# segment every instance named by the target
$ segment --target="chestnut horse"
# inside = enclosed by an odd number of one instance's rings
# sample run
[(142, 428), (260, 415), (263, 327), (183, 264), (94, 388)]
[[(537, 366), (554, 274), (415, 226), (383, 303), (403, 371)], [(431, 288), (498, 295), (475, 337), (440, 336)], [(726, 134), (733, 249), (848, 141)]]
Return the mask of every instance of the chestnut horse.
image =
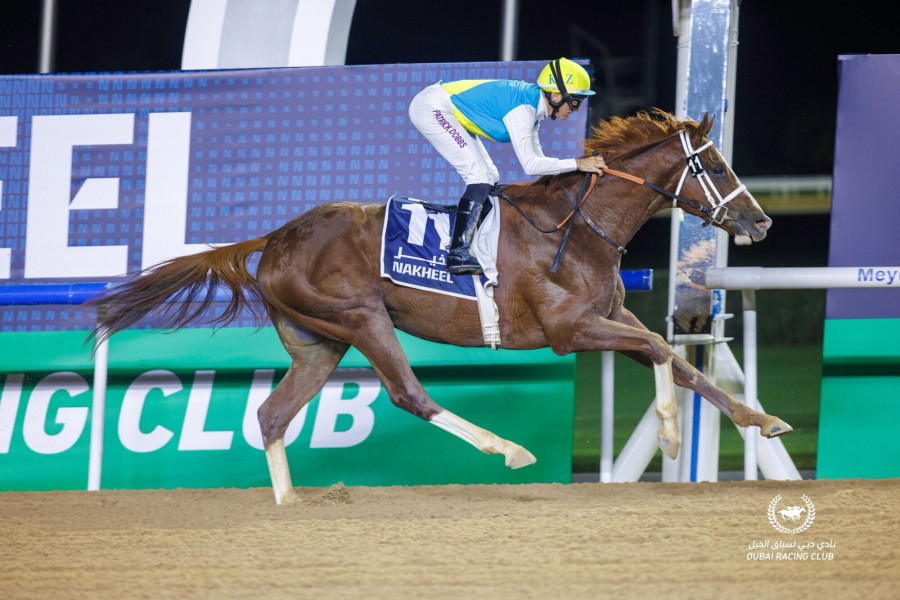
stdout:
[[(595, 127), (584, 144), (586, 152), (602, 154), (610, 169), (588, 187), (586, 175), (576, 172), (544, 177), (530, 183), (507, 185), (502, 190), (498, 255), (499, 282), (494, 291), (503, 346), (508, 349), (550, 348), (559, 355), (583, 351), (618, 351), (654, 370), (660, 446), (667, 455), (676, 457), (680, 443), (673, 383), (701, 394), (740, 426), (759, 426), (767, 438), (792, 431), (783, 420), (750, 409), (710, 382), (623, 306), (624, 287), (618, 272), (624, 247), (652, 214), (674, 203), (726, 231), (742, 244), (763, 240), (771, 222), (707, 137), (713, 125), (707, 114), (699, 124), (658, 110), (626, 118), (615, 117)], [(288, 423), (321, 389), (351, 345), (368, 358), (393, 404), (467, 441), (484, 453), (501, 453), (511, 469), (532, 464), (536, 459), (526, 449), (468, 422), (436, 404), (415, 377), (394, 328), (427, 340), (468, 347), (484, 345), (477, 302), (397, 285), (380, 276), (379, 261), (385, 205), (336, 202), (319, 205), (266, 236), (163, 262), (90, 303), (104, 307), (93, 335), (104, 338), (133, 325), (152, 312), (162, 312), (161, 328), (177, 329), (198, 321), (224, 326), (243, 310), (264, 307), (292, 361), (289, 370), (257, 412), (277, 504), (295, 499), (283, 439)], [(215, 318), (205, 315), (219, 285), (229, 288), (233, 297), (222, 315)], [(248, 272), (247, 261), (254, 252), (262, 252), (255, 278)], [(566, 252), (555, 262), (564, 235)]]

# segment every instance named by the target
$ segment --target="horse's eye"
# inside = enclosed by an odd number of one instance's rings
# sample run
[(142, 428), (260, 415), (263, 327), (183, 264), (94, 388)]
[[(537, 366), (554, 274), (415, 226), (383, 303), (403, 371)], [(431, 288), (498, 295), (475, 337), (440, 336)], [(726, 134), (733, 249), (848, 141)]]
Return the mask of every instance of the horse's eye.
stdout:
[(714, 166), (712, 170), (714, 174), (718, 175), (722, 175), (726, 172), (724, 167), (720, 166)]

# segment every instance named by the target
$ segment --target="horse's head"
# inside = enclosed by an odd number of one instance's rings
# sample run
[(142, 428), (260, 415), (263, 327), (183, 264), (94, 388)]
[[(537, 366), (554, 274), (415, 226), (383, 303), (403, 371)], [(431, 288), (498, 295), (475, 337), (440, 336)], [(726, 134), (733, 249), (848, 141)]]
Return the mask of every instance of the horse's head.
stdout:
[[(585, 142), (586, 154), (597, 153), (603, 156), (608, 164), (616, 162), (625, 165), (627, 171), (634, 175), (649, 176), (661, 184), (663, 176), (677, 190), (664, 189), (639, 177), (629, 177), (625, 172), (607, 169), (608, 173), (617, 174), (641, 183), (670, 198), (674, 198), (680, 207), (731, 234), (738, 245), (747, 245), (764, 239), (772, 221), (742, 184), (708, 137), (714, 122), (706, 113), (700, 123), (690, 120), (680, 120), (665, 111), (655, 109), (649, 113), (642, 111), (630, 118), (613, 117), (593, 127), (592, 134)], [(656, 152), (666, 153), (664, 158)], [(686, 158), (687, 166), (681, 168)]]
[(675, 194), (694, 201), (679, 203), (685, 211), (705, 219), (707, 223), (721, 228), (733, 236), (736, 245), (746, 245), (763, 240), (772, 224), (772, 220), (765, 213), (747, 189), (739, 180), (727, 162), (708, 138), (715, 118), (710, 119), (707, 112), (699, 124), (690, 123), (679, 132), (680, 144), (688, 162), (682, 174)]

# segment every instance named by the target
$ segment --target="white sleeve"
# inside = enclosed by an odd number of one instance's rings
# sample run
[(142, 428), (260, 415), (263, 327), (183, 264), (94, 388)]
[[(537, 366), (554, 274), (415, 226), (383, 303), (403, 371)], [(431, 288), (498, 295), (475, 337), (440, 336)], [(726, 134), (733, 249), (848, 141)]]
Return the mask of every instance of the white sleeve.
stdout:
[(536, 123), (536, 110), (530, 105), (520, 105), (509, 112), (504, 116), (503, 121), (509, 133), (514, 151), (526, 174), (531, 176), (552, 175), (577, 170), (575, 159), (561, 159), (544, 156), (539, 137), (539, 123)]

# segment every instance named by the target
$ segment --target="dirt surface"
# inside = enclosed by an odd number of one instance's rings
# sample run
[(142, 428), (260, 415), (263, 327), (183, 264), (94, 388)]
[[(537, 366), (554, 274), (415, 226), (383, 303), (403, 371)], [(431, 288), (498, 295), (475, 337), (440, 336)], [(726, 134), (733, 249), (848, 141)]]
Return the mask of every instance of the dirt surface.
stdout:
[[(318, 599), (445, 598), (667, 598), (752, 598), (900, 598), (900, 479), (778, 482), (571, 484), (298, 488), (300, 503), (276, 507), (270, 488), (242, 489), (0, 493), (0, 598), (314, 598)], [(796, 522), (784, 521), (777, 512), (793, 506), (807, 508)]]

